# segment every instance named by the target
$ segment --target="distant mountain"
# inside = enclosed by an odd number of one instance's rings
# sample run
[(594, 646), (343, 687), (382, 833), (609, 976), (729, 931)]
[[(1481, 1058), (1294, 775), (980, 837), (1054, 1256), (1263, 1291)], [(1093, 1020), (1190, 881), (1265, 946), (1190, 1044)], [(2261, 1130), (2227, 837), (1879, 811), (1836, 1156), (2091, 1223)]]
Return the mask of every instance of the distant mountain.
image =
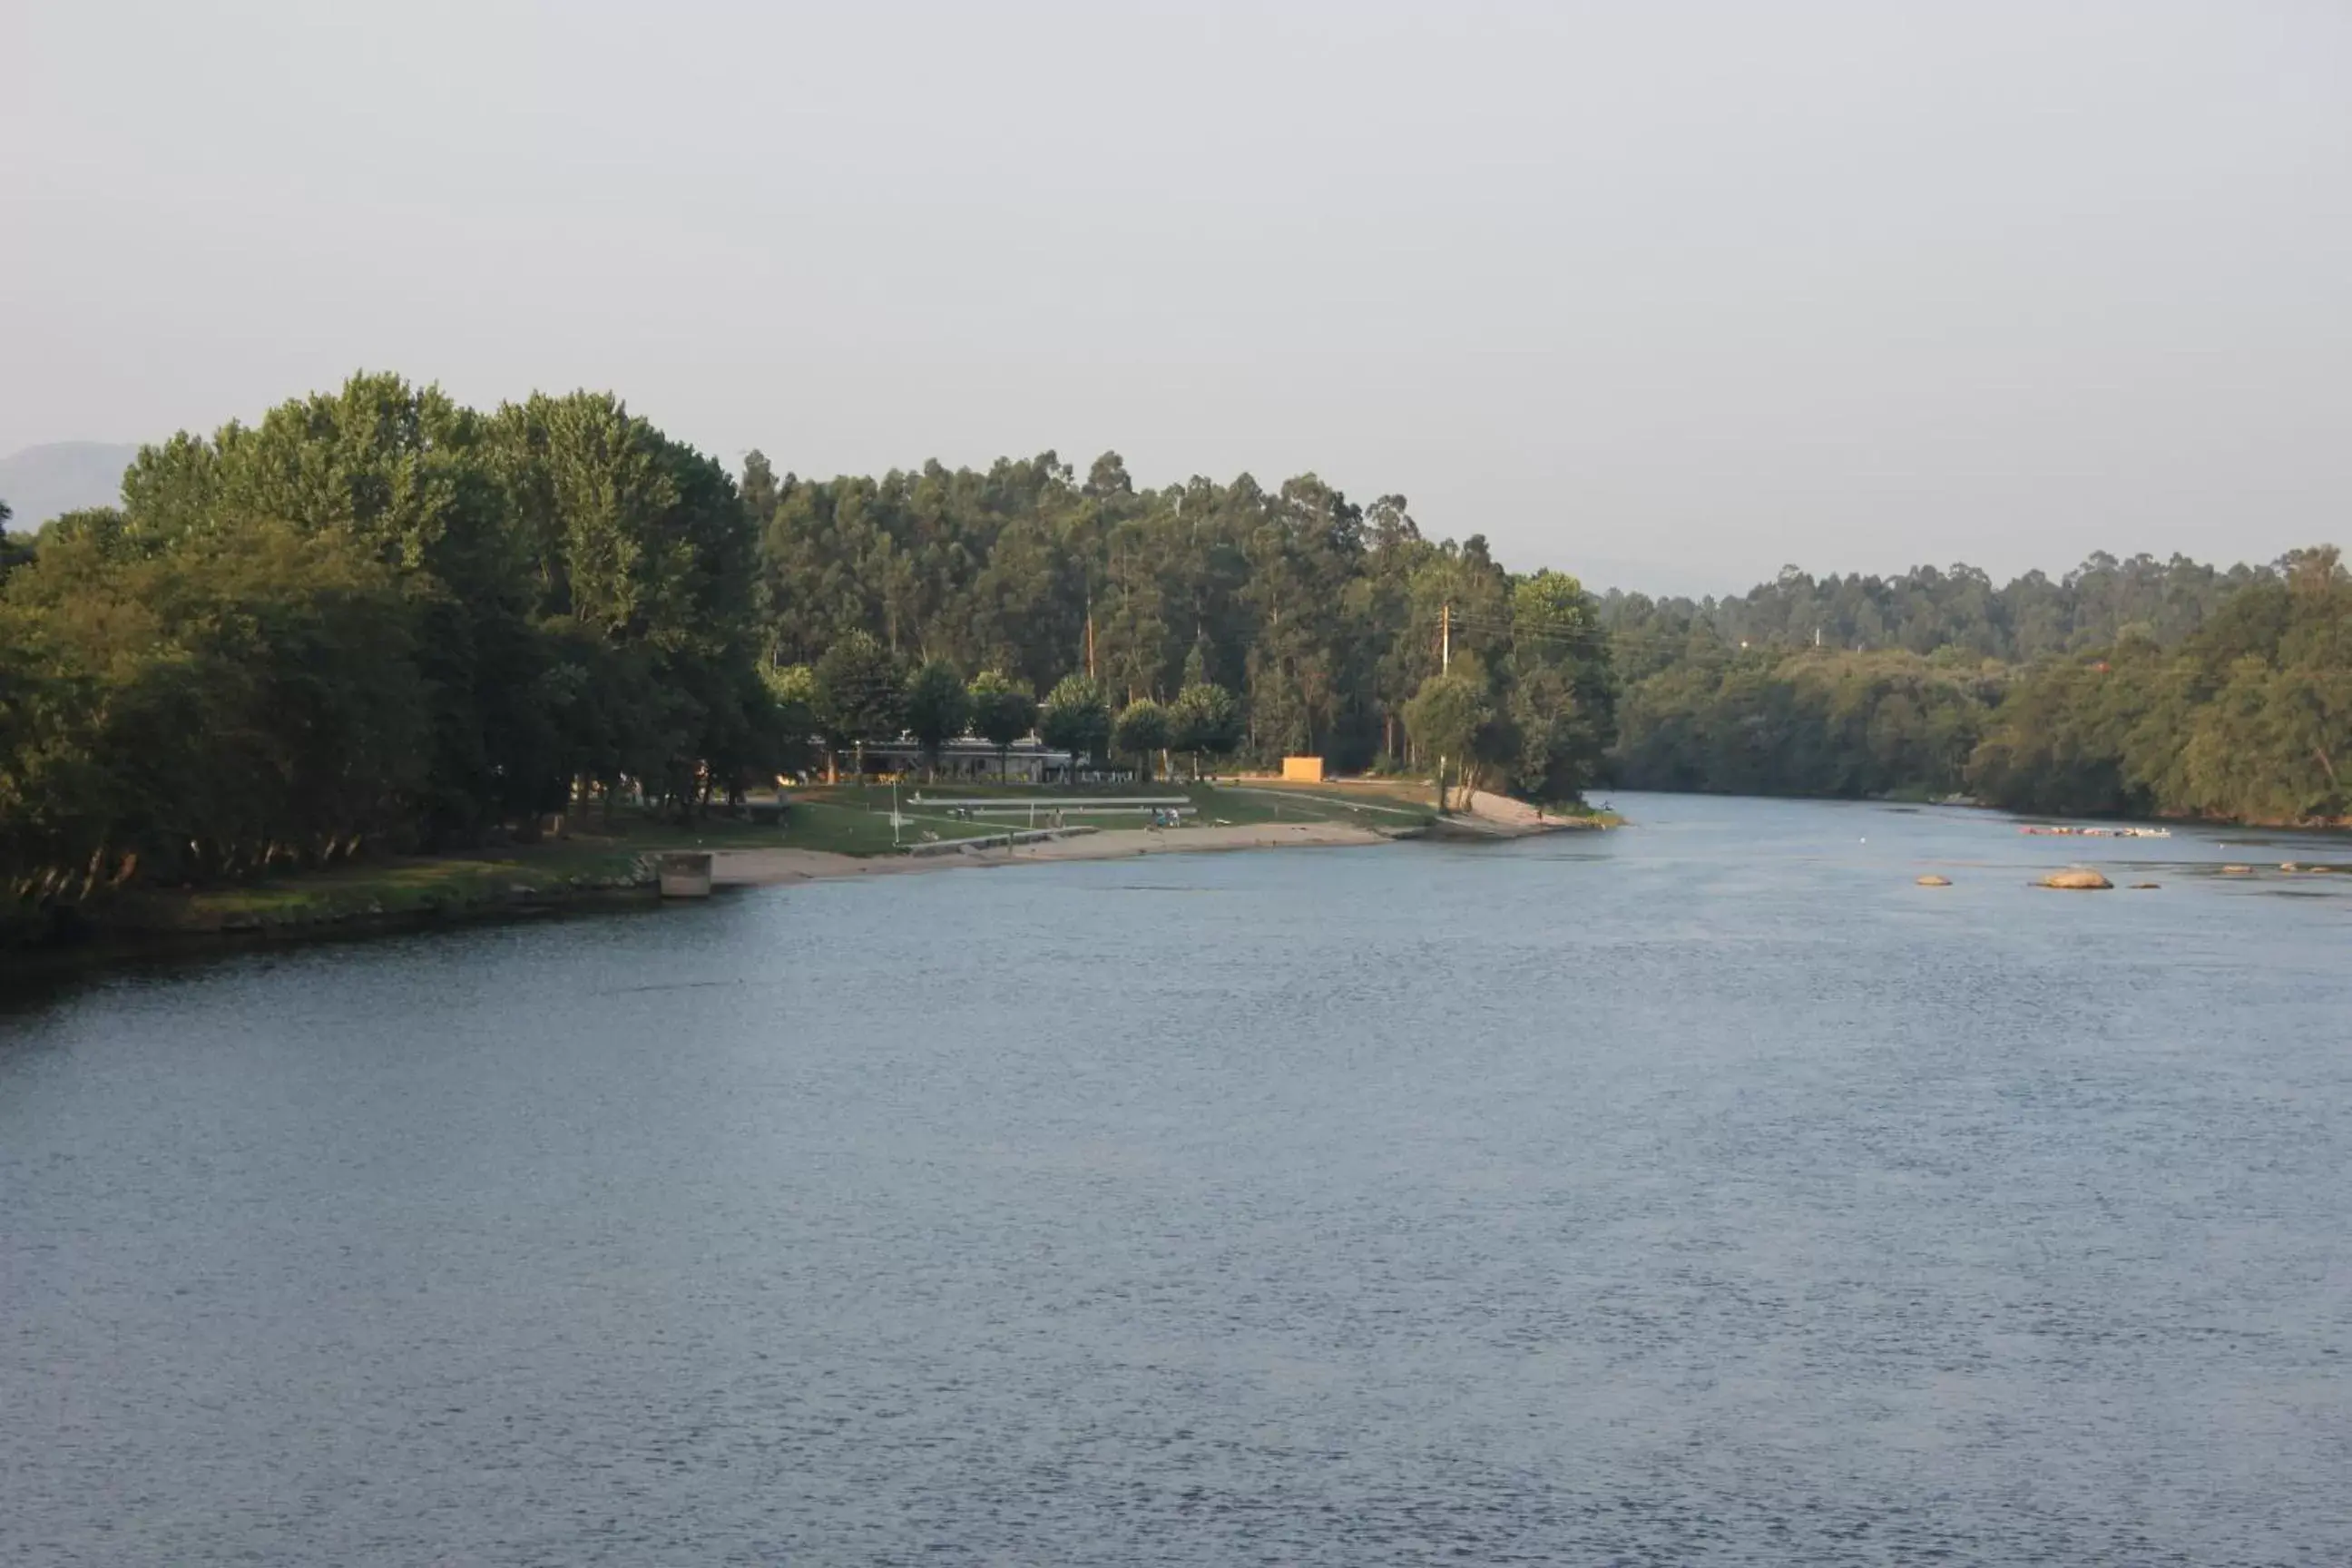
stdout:
[(14, 512), (8, 528), (30, 531), (58, 514), (83, 508), (119, 505), (122, 472), (138, 453), (135, 446), (89, 442), (59, 442), (27, 447), (0, 460), (0, 497)]

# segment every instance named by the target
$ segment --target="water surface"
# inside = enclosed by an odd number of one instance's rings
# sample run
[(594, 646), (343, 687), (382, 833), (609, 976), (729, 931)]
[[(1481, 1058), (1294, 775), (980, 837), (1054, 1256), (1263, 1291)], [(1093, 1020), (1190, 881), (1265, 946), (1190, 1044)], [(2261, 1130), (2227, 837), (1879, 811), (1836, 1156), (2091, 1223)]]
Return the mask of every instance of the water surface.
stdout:
[[(2343, 1563), (2352, 1552), (2352, 876), (2221, 878), (2222, 861), (2326, 860), (2325, 842), (2209, 834), (2136, 843), (2029, 838), (1989, 814), (1626, 795), (1635, 829), (1496, 847), (1308, 850), (971, 871), (767, 889), (651, 915), (433, 933), (120, 974), (0, 1013), (0, 1562), (16, 1563)], [(2082, 858), (2161, 891), (2063, 895), (2027, 888), (2036, 870)]]

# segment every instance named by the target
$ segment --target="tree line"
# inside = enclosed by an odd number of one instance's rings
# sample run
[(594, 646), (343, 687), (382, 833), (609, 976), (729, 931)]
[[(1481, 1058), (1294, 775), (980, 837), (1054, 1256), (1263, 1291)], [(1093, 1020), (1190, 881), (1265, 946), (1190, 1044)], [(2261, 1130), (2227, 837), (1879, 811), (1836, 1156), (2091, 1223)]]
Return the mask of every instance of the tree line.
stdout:
[(70, 901), (130, 882), (234, 879), (278, 864), (328, 864), (369, 847), (408, 848), (521, 833), (584, 795), (628, 788), (672, 804), (697, 800), (774, 767), (789, 743), (756, 669), (755, 543), (730, 475), (601, 394), (532, 398), (483, 414), (392, 376), (368, 375), (204, 438), (185, 434), (142, 450), (123, 479), (122, 505), (54, 519), (0, 584), (0, 869), (20, 901)]
[(1782, 577), (1742, 598), (1699, 604), (1613, 595), (1604, 602), (1624, 679), (1611, 777), (1630, 788), (1843, 796), (1967, 795), (2001, 807), (2053, 814), (2180, 816), (2286, 824), (2352, 819), (2352, 790), (2337, 776), (2352, 743), (2352, 587), (2335, 548), (2315, 546), (2268, 566), (2218, 570), (2189, 562), (2095, 558), (2058, 584), (2033, 574), (1993, 594), (1976, 572), (1919, 570), (1901, 579)]
[(1080, 672), (1064, 676), (1040, 703), (1023, 683), (992, 668), (968, 679), (952, 662), (939, 657), (915, 665), (859, 628), (836, 638), (813, 666), (767, 667), (762, 671), (784, 733), (814, 741), (825, 754), (828, 775), (835, 777), (845, 752), (854, 773), (864, 772), (862, 748), (870, 743), (910, 738), (934, 771), (948, 742), (967, 737), (984, 740), (1004, 756), (1014, 742), (1034, 733), (1046, 745), (1102, 765), (1122, 761), (1149, 777), (1156, 762), (1174, 752), (1189, 756), (1196, 775), (1204, 761), (1233, 755), (1244, 742), (1238, 703), (1225, 689), (1195, 679), (1166, 703), (1142, 696), (1116, 706), (1098, 681)]
[(1481, 538), (1428, 539), (1401, 495), (1360, 503), (1309, 474), (1267, 489), (1247, 475), (1139, 489), (1112, 452), (1079, 474), (1055, 455), (819, 480), (779, 473), (755, 451), (736, 476), (601, 394), (537, 396), (482, 412), (392, 376), (365, 375), (241, 424), (144, 448), (124, 477), (121, 502), (0, 537), (0, 875), (20, 903), (68, 902), (131, 882), (226, 879), (365, 852), (477, 844), (624, 796), (686, 815), (789, 769), (858, 763), (865, 745), (909, 734), (930, 752), (966, 733), (1004, 749), (1027, 733), (1100, 763), (1318, 754), (1341, 770), (1395, 768), (1563, 803), (1601, 781), (1636, 787), (1842, 795), (1968, 793), (2021, 808), (2310, 820), (2352, 816), (2338, 773), (2352, 737), (2346, 574), (2331, 549), (2257, 569), (2098, 556), (2058, 581), (2033, 573), (1999, 588), (1972, 568), (1817, 579), (1792, 569), (1740, 597), (1699, 601), (1591, 594), (1564, 572), (1507, 572)]
[(2107, 647), (2129, 632), (2176, 644), (2203, 626), (2234, 593), (2273, 572), (2242, 564), (2223, 570), (2178, 555), (2161, 561), (2144, 553), (2123, 561), (2101, 552), (2059, 579), (2035, 569), (1998, 588), (1982, 570), (1961, 563), (1946, 569), (1921, 565), (1895, 577), (1858, 574), (1815, 577), (1792, 565), (1745, 595), (1700, 601), (1612, 591), (1601, 602), (1601, 616), (1612, 632), (1665, 648), (1695, 636), (1720, 644), (1940, 654), (2015, 664)]
[(1164, 705), (1177, 727), (1220, 691), (1236, 729), (1225, 749), (1260, 761), (1311, 752), (1346, 769), (1446, 766), (1464, 780), (1548, 800), (1571, 800), (1596, 779), (1613, 731), (1614, 679), (1599, 604), (1574, 577), (1553, 571), (1515, 576), (1494, 560), (1484, 539), (1430, 541), (1397, 494), (1360, 505), (1310, 474), (1266, 489), (1250, 476), (1139, 489), (1116, 452), (1097, 458), (1083, 479), (1054, 454), (998, 461), (985, 471), (940, 466), (822, 481), (781, 475), (756, 451), (746, 461), (741, 495), (760, 531), (758, 609), (770, 663), (823, 676), (825, 659), (845, 646), (898, 668), (982, 672), (1020, 691), (1051, 694), (1076, 677), (1136, 727)]
[(1139, 490), (1109, 453), (1081, 479), (1055, 457), (820, 481), (781, 476), (756, 452), (737, 477), (601, 393), (533, 397), (483, 412), (392, 375), (364, 375), (243, 424), (143, 448), (124, 476), (121, 505), (69, 514), (0, 547), (0, 875), (22, 906), (67, 904), (134, 882), (215, 881), (355, 856), (533, 837), (548, 816), (626, 797), (687, 814), (786, 770), (909, 732), (929, 749), (967, 731), (1003, 747), (1026, 732), (1098, 762), (1319, 753), (1344, 768), (1444, 764), (1467, 781), (1566, 800), (1595, 779), (1612, 731), (1613, 681), (1597, 602), (1562, 573), (1507, 574), (1482, 541), (1427, 541), (1399, 496), (1361, 506), (1308, 475), (1267, 490), (1248, 477)]

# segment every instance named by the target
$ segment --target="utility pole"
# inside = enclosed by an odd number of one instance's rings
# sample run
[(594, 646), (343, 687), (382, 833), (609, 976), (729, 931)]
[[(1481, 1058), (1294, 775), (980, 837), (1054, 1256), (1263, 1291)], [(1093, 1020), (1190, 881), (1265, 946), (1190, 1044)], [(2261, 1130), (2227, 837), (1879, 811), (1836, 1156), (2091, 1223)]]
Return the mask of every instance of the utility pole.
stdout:
[[(1450, 634), (1451, 606), (1449, 601), (1443, 604), (1441, 609), (1441, 674), (1450, 674)], [(1446, 810), (1446, 757), (1442, 752), (1436, 758), (1436, 793), (1438, 812), (1443, 816)]]

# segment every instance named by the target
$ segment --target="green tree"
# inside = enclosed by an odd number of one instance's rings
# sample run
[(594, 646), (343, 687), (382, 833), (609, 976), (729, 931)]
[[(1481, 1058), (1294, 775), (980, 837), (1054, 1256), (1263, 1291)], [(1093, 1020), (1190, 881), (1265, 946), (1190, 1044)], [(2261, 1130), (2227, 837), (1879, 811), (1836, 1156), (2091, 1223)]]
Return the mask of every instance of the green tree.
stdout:
[(1047, 745), (1067, 751), (1072, 756), (1074, 773), (1082, 759), (1097, 759), (1106, 752), (1112, 730), (1111, 710), (1099, 687), (1089, 678), (1075, 674), (1065, 678), (1053, 689), (1039, 711), (1038, 732)]
[(895, 739), (903, 727), (905, 716), (904, 676), (898, 660), (875, 638), (862, 632), (852, 632), (833, 645), (814, 665), (817, 720), (835, 759), (845, 746), (854, 750), (856, 773), (862, 777), (864, 743)]
[(963, 734), (971, 714), (971, 700), (965, 683), (952, 666), (937, 659), (925, 663), (908, 682), (905, 702), (906, 728), (921, 746), (929, 775), (936, 777), (940, 751), (946, 742)]
[(1509, 789), (1526, 798), (1540, 801), (1574, 801), (1596, 780), (1614, 734), (1614, 693), (1610, 645), (1598, 622), (1596, 605), (1576, 577), (1549, 569), (1517, 580), (1513, 585), (1506, 713), (1508, 746), (1501, 761)]
[(1154, 753), (1170, 745), (1171, 726), (1168, 710), (1150, 699), (1138, 699), (1118, 712), (1113, 728), (1112, 742), (1115, 750), (1136, 759), (1140, 777), (1148, 782), (1153, 775), (1152, 761)]
[(778, 667), (762, 665), (760, 673), (772, 708), (775, 731), (779, 740), (779, 767), (797, 771), (806, 767), (819, 745), (823, 729), (819, 718), (819, 690), (813, 668), (805, 665)]
[(998, 670), (991, 669), (979, 673), (968, 689), (973, 731), (999, 750), (1001, 779), (1009, 777), (1009, 747), (1030, 732), (1037, 719), (1037, 704), (1028, 689)]
[(1192, 776), (1197, 781), (1201, 775), (1202, 756), (1223, 757), (1237, 750), (1244, 735), (1238, 700), (1221, 686), (1199, 680), (1184, 687), (1168, 711), (1168, 745), (1171, 749), (1189, 753), (1192, 760)]
[(1448, 810), (1447, 782), (1449, 765), (1461, 766), (1472, 756), (1493, 717), (1483, 679), (1461, 668), (1428, 678), (1407, 706), (1403, 717), (1412, 740), (1423, 753), (1434, 759), (1439, 810)]

